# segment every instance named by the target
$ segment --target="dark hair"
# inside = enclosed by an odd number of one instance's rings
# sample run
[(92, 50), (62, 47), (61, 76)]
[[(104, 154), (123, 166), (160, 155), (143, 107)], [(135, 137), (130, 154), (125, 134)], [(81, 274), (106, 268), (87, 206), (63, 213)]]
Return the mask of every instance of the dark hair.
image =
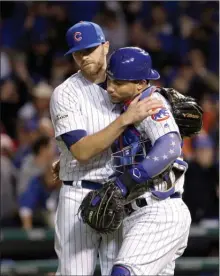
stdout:
[[(133, 83), (137, 84), (142, 80), (133, 80), (135, 81), (130, 81)], [(150, 82), (150, 80), (145, 80), (147, 83), (148, 85)]]
[(37, 138), (33, 144), (32, 147), (33, 153), (34, 155), (38, 155), (42, 147), (44, 147), (44, 148), (48, 146), (49, 145), (51, 140), (50, 137), (46, 136), (42, 136), (38, 138)]

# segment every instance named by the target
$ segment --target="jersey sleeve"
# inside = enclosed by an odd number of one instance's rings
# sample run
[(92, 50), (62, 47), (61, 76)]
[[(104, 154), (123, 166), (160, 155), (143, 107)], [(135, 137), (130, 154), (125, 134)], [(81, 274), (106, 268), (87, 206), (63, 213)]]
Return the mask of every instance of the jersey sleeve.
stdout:
[(147, 139), (148, 138), (150, 139), (152, 144), (154, 144), (156, 140), (168, 133), (173, 132), (175, 132), (179, 134), (179, 129), (172, 114), (170, 106), (164, 97), (158, 93), (155, 92), (150, 96), (155, 98), (160, 99), (164, 102), (164, 108), (160, 108), (157, 113), (153, 115), (148, 117), (140, 123), (137, 127), (137, 128), (140, 132), (142, 136), (143, 137)]
[(50, 112), (51, 118), (55, 132), (55, 137), (57, 138), (63, 134), (73, 131), (86, 131), (86, 127), (85, 118), (82, 113), (81, 110), (79, 97), (77, 94), (77, 90), (73, 90), (73, 88), (63, 87), (57, 87), (54, 91), (51, 98), (50, 103)]

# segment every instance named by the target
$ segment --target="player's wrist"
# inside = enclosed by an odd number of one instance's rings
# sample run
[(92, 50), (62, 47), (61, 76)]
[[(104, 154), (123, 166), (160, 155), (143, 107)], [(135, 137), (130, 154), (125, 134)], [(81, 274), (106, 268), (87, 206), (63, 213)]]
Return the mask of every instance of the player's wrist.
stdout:
[(125, 112), (126, 113), (121, 114), (118, 119), (119, 119), (120, 123), (122, 127), (126, 127), (131, 124), (132, 124), (132, 120), (131, 120), (130, 116), (127, 116), (129, 115)]

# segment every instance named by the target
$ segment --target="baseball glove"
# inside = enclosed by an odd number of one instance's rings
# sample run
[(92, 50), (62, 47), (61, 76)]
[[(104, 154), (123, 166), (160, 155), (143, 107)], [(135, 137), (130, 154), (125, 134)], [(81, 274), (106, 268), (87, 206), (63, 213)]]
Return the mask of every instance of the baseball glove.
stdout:
[(191, 97), (183, 95), (174, 89), (172, 88), (161, 88), (159, 92), (168, 100), (171, 106), (173, 115), (176, 122), (179, 128), (181, 136), (184, 137), (189, 137), (196, 134), (201, 130), (202, 126), (202, 119), (203, 111), (200, 106), (196, 103), (195, 99)]
[(110, 182), (105, 183), (101, 189), (97, 191), (90, 191), (83, 200), (79, 208), (79, 212), (84, 223), (88, 224), (92, 228), (100, 233), (111, 233), (118, 229), (120, 226), (124, 217), (124, 198), (120, 190), (113, 181), (108, 181)]

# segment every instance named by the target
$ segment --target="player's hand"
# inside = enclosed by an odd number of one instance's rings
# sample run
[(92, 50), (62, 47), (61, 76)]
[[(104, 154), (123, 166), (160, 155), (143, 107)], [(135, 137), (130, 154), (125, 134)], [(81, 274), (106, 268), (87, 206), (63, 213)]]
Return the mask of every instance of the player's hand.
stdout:
[(60, 181), (59, 178), (60, 163), (60, 162), (59, 158), (57, 161), (53, 162), (52, 167), (53, 178), (53, 182), (54, 184), (59, 181)]
[(150, 116), (157, 113), (158, 112), (158, 108), (162, 108), (163, 107), (163, 103), (162, 100), (157, 99), (150, 97), (148, 97), (140, 101), (139, 100), (139, 99), (141, 95), (138, 95), (130, 104), (128, 108), (125, 113), (122, 114), (122, 117), (124, 114), (124, 121), (126, 125), (133, 124), (139, 122), (140, 122), (149, 116)]

